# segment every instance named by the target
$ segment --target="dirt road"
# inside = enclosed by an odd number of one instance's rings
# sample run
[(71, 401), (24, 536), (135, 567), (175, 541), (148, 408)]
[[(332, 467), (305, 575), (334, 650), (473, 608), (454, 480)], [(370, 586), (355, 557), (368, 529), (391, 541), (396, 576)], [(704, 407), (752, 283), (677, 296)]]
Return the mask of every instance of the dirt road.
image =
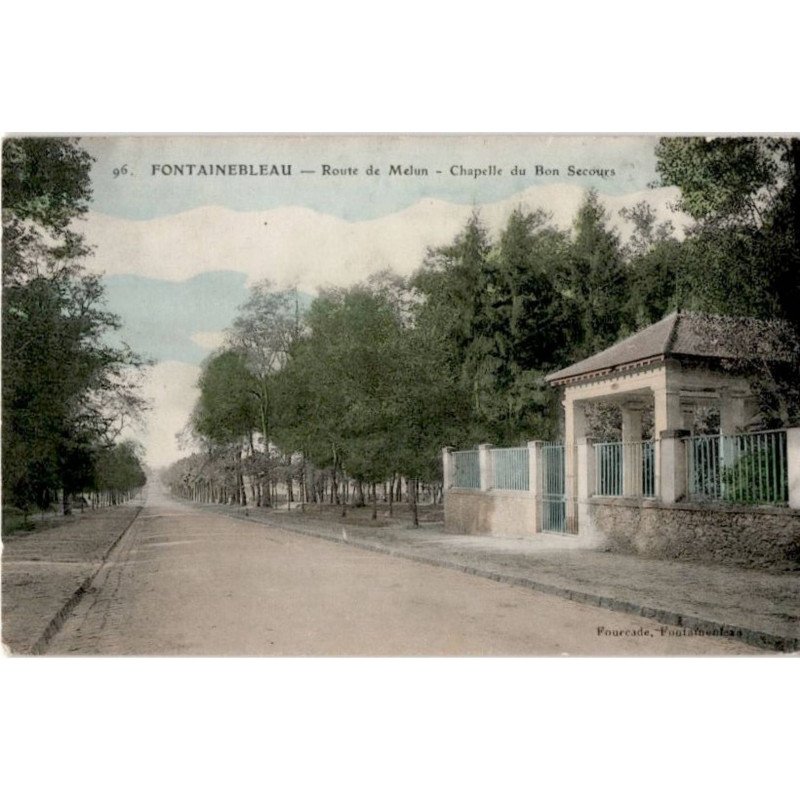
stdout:
[(763, 652), (729, 639), (681, 636), (656, 623), (455, 572), (183, 506), (152, 487), (145, 507), (87, 593), (48, 647), (47, 654), (192, 655), (355, 655), (373, 656), (422, 655), (646, 655), (759, 654)]

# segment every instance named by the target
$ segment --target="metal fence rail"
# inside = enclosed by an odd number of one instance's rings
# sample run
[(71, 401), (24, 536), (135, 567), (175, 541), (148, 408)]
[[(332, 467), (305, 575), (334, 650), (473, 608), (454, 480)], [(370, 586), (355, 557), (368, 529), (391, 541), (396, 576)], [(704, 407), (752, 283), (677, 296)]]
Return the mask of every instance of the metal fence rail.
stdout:
[(494, 488), (499, 489), (517, 491), (529, 491), (530, 486), (529, 459), (529, 451), (527, 447), (521, 448), (496, 448), (491, 450), (492, 468), (494, 480)]
[(465, 488), (480, 489), (480, 473), (479, 452), (476, 450), (468, 450), (466, 451), (455, 451), (451, 454), (453, 461), (453, 486), (461, 488)]
[(788, 502), (788, 466), (786, 430), (773, 430), (769, 431), (733, 435), (693, 436), (686, 440), (688, 493), (690, 500), (713, 501), (758, 505), (780, 505)]
[(595, 495), (605, 496), (655, 497), (655, 466), (654, 455), (655, 449), (653, 440), (639, 442), (607, 442), (594, 444), (595, 460)]
[(623, 482), (622, 465), (622, 442), (617, 442), (594, 443), (595, 461), (595, 471), (596, 481), (595, 494), (602, 496), (615, 496), (622, 495)]
[(693, 500), (718, 500), (722, 498), (720, 447), (721, 439), (719, 435), (692, 436), (686, 440), (688, 496)]
[(542, 531), (553, 533), (571, 533), (576, 531), (570, 529), (567, 513), (565, 463), (565, 447), (563, 443), (555, 442), (545, 442), (539, 448), (540, 460), (539, 464), (540, 472), (540, 479), (539, 496), (541, 527)]

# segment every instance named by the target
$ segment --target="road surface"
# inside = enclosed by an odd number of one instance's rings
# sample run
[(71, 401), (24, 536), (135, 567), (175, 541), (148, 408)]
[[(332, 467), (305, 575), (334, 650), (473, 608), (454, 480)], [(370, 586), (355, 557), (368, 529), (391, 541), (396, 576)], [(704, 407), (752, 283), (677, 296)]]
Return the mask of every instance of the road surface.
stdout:
[(669, 636), (660, 624), (469, 575), (237, 519), (178, 503), (153, 486), (144, 509), (48, 648), (47, 654), (156, 655), (410, 656), (421, 655), (646, 655), (757, 654), (761, 652), (733, 640)]

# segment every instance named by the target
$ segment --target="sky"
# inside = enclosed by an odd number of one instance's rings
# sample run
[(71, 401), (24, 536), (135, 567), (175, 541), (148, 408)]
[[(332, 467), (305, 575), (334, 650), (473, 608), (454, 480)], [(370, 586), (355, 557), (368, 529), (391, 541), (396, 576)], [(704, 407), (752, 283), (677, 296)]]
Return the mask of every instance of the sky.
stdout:
[(675, 188), (650, 189), (656, 177), (653, 137), (442, 136), (107, 137), (82, 139), (82, 145), (96, 160), (92, 169), (93, 200), (88, 215), (75, 225), (96, 248), (89, 267), (105, 275), (108, 308), (122, 317), (121, 339), (154, 361), (143, 387), (153, 406), (142, 428), (131, 431), (146, 447), (148, 464), (159, 468), (186, 454), (176, 439), (194, 406), (202, 361), (224, 342), (224, 333), (255, 282), (268, 279), (279, 289), (294, 285), (311, 296), (322, 286), (351, 285), (388, 266), (406, 276), (418, 268), (428, 248), (449, 243), (476, 209), (491, 232), (499, 231), (513, 208), (546, 209), (556, 225), (568, 228), (588, 188), (597, 190), (613, 224), (625, 235), (626, 223), (617, 215), (620, 209), (646, 198), (661, 216), (681, 222), (669, 205), (678, 197)]

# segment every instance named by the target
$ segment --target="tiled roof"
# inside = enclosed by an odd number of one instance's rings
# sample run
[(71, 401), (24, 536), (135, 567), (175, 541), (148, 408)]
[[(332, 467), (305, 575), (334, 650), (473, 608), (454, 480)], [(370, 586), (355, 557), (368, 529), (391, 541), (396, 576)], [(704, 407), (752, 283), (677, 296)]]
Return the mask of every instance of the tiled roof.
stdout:
[(726, 317), (692, 312), (672, 312), (666, 317), (602, 351), (590, 357), (551, 374), (546, 377), (549, 382), (557, 382), (597, 373), (603, 373), (653, 360), (660, 360), (667, 357), (687, 357), (713, 359), (742, 357), (744, 337), (752, 342), (754, 351), (768, 345), (774, 334), (770, 336), (765, 324), (754, 319)]

